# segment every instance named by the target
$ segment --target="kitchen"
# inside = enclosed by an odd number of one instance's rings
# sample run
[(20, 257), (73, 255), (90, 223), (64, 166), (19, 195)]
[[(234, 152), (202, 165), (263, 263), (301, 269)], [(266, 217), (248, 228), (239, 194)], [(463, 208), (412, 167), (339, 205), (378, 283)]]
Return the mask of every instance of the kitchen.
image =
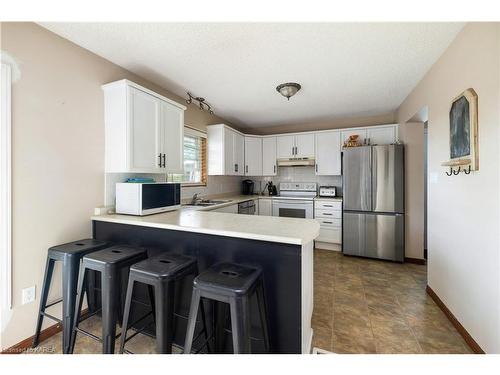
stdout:
[[(15, 158), (23, 158), (28, 148), (35, 147), (40, 159), (29, 157), (36, 166), (28, 171), (15, 170), (16, 196), (25, 196), (30, 187), (20, 183), (33, 174), (53, 207), (30, 195), (34, 223), (17, 213), (13, 224), (25, 222), (34, 235), (25, 237), (17, 228), (14, 253), (18, 259), (32, 259), (25, 272), (13, 265), (13, 318), (2, 334), (2, 351), (25, 351), (52, 348), (58, 353), (294, 353), (478, 353), (490, 337), (482, 329), (470, 324), (459, 309), (449, 310), (428, 285), (428, 279), (442, 294), (447, 290), (436, 276), (428, 278), (422, 231), (415, 230), (422, 206), (415, 207), (413, 199), (424, 195), (409, 181), (421, 172), (415, 166), (424, 156), (408, 126), (416, 108), (402, 100), (413, 91), (418, 79), (393, 101), (404, 110), (404, 119), (394, 113), (338, 120), (317, 118), (308, 127), (301, 116), (312, 92), (307, 79), (267, 85), (266, 100), (273, 102), (265, 115), (238, 107), (238, 111), (256, 119), (251, 127), (237, 121), (235, 115), (219, 118), (236, 99), (226, 94), (224, 100), (217, 97), (222, 90), (200, 90), (207, 100), (164, 84), (121, 66), (115, 55), (97, 42), (106, 28), (56, 23), (2, 23), (3, 50), (10, 52), (23, 74), (12, 82), (14, 122), (21, 124), (14, 142), (29, 141), (16, 147)], [(47, 100), (47, 111), (63, 111), (62, 120), (46, 130), (55, 140), (53, 145), (32, 129), (34, 110), (24, 117), (19, 97), (42, 98), (49, 78), (59, 82), (61, 98), (85, 98), (89, 103), (75, 110), (74, 99)], [(439, 46), (419, 67), (423, 75), (460, 36), (493, 33), (487, 26), (450, 24), (443, 28)], [(51, 45), (59, 54), (41, 56), (47, 79), (34, 66), (31, 45)], [(60, 253), (77, 253), (74, 246), (83, 246), (77, 267), (60, 276)], [(429, 174), (429, 186), (442, 183), (444, 168), (432, 158), (435, 168)], [(73, 62), (67, 74), (55, 70), (54, 58)], [(101, 265), (115, 263), (124, 268), (111, 275)], [(190, 271), (174, 277), (170, 273), (180, 263)], [(400, 32), (417, 33), (433, 40), (424, 27)], [(66, 81), (71, 76), (84, 92), (75, 92)], [(49, 182), (64, 174), (65, 189)], [(88, 128), (63, 127), (67, 118)], [(439, 231), (434, 226), (431, 234), (438, 245)], [(273, 114), (290, 122), (271, 121)], [(109, 28), (110, 38), (121, 28)], [(153, 270), (166, 270), (152, 278)], [(155, 293), (150, 289), (175, 291)], [(439, 215), (429, 206), (435, 220)], [(272, 106), (282, 107), (277, 115)], [(114, 281), (108, 286), (105, 275)]]

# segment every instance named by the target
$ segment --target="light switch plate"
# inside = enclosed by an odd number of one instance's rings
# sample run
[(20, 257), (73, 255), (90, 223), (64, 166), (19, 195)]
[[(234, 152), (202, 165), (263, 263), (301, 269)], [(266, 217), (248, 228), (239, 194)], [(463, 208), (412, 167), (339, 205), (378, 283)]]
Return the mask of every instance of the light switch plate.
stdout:
[(36, 291), (35, 286), (31, 286), (22, 290), (22, 303), (23, 305), (34, 301), (36, 296)]

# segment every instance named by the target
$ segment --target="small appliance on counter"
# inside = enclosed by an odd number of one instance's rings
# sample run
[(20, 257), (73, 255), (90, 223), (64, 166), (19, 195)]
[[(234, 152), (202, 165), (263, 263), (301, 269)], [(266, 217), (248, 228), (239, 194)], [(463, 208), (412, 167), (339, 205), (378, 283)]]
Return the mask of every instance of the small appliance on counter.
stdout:
[(319, 189), (319, 197), (336, 197), (336, 187), (334, 186), (320, 186)]
[(272, 181), (269, 181), (267, 185), (269, 195), (272, 196), (277, 196), (278, 194), (276, 185), (273, 184)]
[(245, 195), (253, 195), (254, 193), (254, 181), (247, 179), (242, 181), (242, 194)]
[(143, 216), (163, 212), (175, 210), (181, 207), (180, 198), (181, 200), (180, 183), (138, 183), (127, 182), (116, 184), (116, 213)]

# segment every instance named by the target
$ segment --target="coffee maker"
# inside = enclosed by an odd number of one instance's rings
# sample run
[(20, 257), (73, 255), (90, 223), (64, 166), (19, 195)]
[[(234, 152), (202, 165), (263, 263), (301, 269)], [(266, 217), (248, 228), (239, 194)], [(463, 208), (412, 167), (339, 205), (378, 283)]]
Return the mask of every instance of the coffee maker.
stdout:
[(254, 193), (254, 181), (247, 179), (242, 181), (242, 194), (245, 195), (253, 195)]

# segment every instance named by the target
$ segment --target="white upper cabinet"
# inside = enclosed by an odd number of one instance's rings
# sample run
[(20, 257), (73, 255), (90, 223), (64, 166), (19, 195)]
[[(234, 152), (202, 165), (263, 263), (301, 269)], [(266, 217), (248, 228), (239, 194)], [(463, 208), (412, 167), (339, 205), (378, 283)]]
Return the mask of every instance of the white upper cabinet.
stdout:
[(264, 137), (262, 140), (262, 176), (275, 176), (277, 173), (277, 141), (276, 137)]
[(236, 175), (240, 176), (244, 176), (245, 174), (244, 168), (245, 164), (245, 142), (244, 137), (241, 133), (234, 132), (233, 136), (234, 138), (234, 160), (236, 164)]
[(295, 157), (314, 157), (315, 153), (315, 135), (312, 133), (305, 134), (299, 134), (295, 136)]
[(287, 135), (277, 136), (277, 157), (280, 159), (292, 158), (307, 157), (314, 157), (314, 147), (315, 139), (313, 133), (305, 133), (307, 134)]
[(262, 143), (263, 139), (260, 137), (244, 136), (245, 144), (244, 148), (245, 152), (245, 176), (262, 176), (262, 168), (263, 152)]
[(295, 136), (293, 135), (283, 135), (277, 137), (277, 158), (281, 159), (288, 158), (293, 158), (295, 154)]
[(156, 98), (136, 88), (129, 87), (129, 103), (130, 118), (129, 122), (130, 132), (130, 146), (129, 171), (149, 171), (161, 173), (163, 166), (163, 154), (162, 135), (163, 131), (160, 120), (160, 101)]
[(354, 129), (346, 129), (341, 131), (341, 145), (343, 146), (347, 140), (348, 140), (351, 135), (359, 135), (358, 140), (358, 142), (362, 144), (366, 144), (367, 132), (365, 128), (359, 129), (361, 128), (356, 128)]
[(181, 109), (164, 102), (160, 102), (160, 121), (163, 141), (160, 143), (164, 146), (161, 151), (163, 155), (162, 155), (164, 167), (168, 173), (176, 173), (181, 174), (184, 172), (183, 167), (183, 151), (184, 127), (178, 124), (184, 124), (184, 110)]
[(207, 126), (208, 156), (208, 175), (226, 175), (243, 176), (245, 167), (244, 161), (245, 157), (245, 147), (244, 136), (238, 132), (228, 127), (223, 124)]
[(183, 141), (184, 113), (185, 107), (147, 89), (127, 80), (122, 80), (102, 86), (104, 92), (105, 114), (105, 171), (121, 173), (133, 172), (138, 173), (183, 173), (183, 157), (182, 149)]
[(340, 139), (341, 135), (340, 131), (331, 131), (327, 132), (315, 133), (315, 145), (316, 155), (315, 159), (316, 165), (316, 175), (341, 175), (341, 144)]
[(392, 126), (367, 128), (367, 144), (376, 145), (390, 144), (396, 142), (397, 138), (397, 124)]

